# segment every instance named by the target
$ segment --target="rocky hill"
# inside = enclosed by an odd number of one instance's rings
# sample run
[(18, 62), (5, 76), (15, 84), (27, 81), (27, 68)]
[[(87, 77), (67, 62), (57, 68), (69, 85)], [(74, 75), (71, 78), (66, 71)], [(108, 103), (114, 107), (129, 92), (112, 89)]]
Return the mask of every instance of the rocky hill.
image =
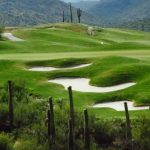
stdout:
[[(65, 17), (66, 21), (69, 20), (69, 7), (67, 3), (57, 0), (0, 0), (0, 23), (4, 25), (10, 26), (25, 25), (34, 25), (43, 23), (54, 22), (61, 22), (62, 20), (62, 12), (64, 9), (65, 13)], [(81, 22), (85, 23), (94, 24), (98, 24), (98, 19), (97, 19), (92, 16), (87, 14), (87, 13), (84, 12), (82, 13)], [(73, 16), (74, 22), (77, 22), (76, 10), (77, 9), (73, 8)]]

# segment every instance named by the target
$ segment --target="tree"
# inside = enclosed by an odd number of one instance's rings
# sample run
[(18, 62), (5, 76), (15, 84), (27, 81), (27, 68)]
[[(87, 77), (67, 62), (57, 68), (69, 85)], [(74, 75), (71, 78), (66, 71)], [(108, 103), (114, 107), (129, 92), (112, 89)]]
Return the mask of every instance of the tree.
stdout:
[(79, 8), (78, 7), (77, 12), (78, 21), (80, 24), (81, 20), (82, 10)]

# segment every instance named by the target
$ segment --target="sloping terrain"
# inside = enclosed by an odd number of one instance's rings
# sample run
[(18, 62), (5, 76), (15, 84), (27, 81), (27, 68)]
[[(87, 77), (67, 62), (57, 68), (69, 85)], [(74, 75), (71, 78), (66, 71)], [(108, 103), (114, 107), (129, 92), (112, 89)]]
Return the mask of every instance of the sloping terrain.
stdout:
[[(65, 19), (67, 22), (70, 18), (69, 5), (59, 0), (15, 0), (11, 1), (5, 0), (1, 0), (0, 3), (0, 24), (8, 26), (25, 25), (34, 25), (43, 23), (54, 22), (60, 22), (64, 19), (62, 19), (62, 14), (64, 10), (65, 12)], [(88, 23), (98, 23), (97, 19), (96, 19), (90, 15), (86, 14), (88, 13), (83, 12), (81, 19), (81, 22)], [(73, 18), (74, 22), (77, 22), (76, 8), (73, 8)]]
[[(150, 34), (145, 32), (120, 29), (96, 29), (97, 31), (95, 36), (89, 36), (87, 33), (87, 26), (72, 24), (50, 24), (48, 25), (38, 26), (30, 28), (21, 28), (9, 30), (15, 36), (24, 40), (16, 42), (12, 41), (4, 40), (0, 42), (0, 53), (1, 65), (0, 80), (2, 85), (11, 77), (12, 80), (23, 80), (27, 83), (28, 87), (32, 89), (35, 94), (46, 97), (51, 93), (52, 96), (61, 97), (65, 96), (65, 89), (60, 85), (48, 83), (48, 79), (54, 79), (60, 77), (73, 77), (90, 78), (90, 84), (96, 86), (108, 86), (117, 85), (122, 83), (133, 82), (137, 84), (129, 88), (108, 94), (96, 93), (85, 93), (75, 92), (76, 104), (80, 107), (98, 102), (124, 100), (131, 100), (140, 105), (143, 104), (149, 104), (149, 84), (150, 80), (149, 77), (150, 69), (149, 65), (150, 51)], [(50, 72), (31, 72), (27, 69), (32, 66), (67, 67), (86, 63), (93, 63), (87, 68), (81, 68), (69, 70), (58, 70)], [(56, 91), (60, 91), (60, 94), (56, 94)]]
[(118, 50), (119, 51), (142, 50), (149, 50), (150, 48), (150, 36), (148, 33), (137, 31), (113, 29), (109, 28), (110, 29), (101, 29), (97, 28), (96, 35), (97, 36), (89, 36), (87, 33), (87, 26), (82, 25), (68, 24), (51, 24), (47, 25), (39, 26), (32, 28), (25, 28), (15, 29), (11, 31), (14, 35), (15, 36), (19, 38), (25, 40), (21, 42), (3, 41), (0, 42), (0, 52), (3, 53), (36, 53), (63, 52), (82, 52), (105, 51), (109, 52), (110, 51), (114, 51)]
[[(71, 147), (75, 150), (83, 150), (87, 149), (94, 150), (132, 150), (149, 150), (150, 136), (150, 79), (150, 33), (146, 32), (111, 28), (103, 28), (95, 27), (95, 35), (88, 35), (87, 30), (88, 26), (86, 25), (64, 23), (54, 24), (50, 24), (27, 27), (10, 27), (0, 30), (0, 35), (6, 35), (0, 37), (0, 150), (66, 150)], [(120, 85), (129, 83), (130, 86), (107, 91), (95, 91), (95, 88), (114, 88), (113, 86), (121, 87)], [(48, 71), (30, 71), (35, 67), (53, 67), (54, 70)], [(95, 104), (108, 104), (112, 106), (115, 101), (115, 107), (95, 108)], [(64, 78), (67, 82), (67, 86), (57, 82), (52, 82), (52, 80), (60, 80)], [(81, 88), (85, 88), (93, 86), (93, 91), (81, 91)], [(79, 85), (76, 89), (73, 82), (68, 83), (68, 79), (72, 81), (77, 78), (75, 85)], [(87, 83), (83, 85), (83, 79), (88, 79)], [(136, 109), (130, 109), (132, 103)], [(115, 110), (118, 106), (119, 111)]]

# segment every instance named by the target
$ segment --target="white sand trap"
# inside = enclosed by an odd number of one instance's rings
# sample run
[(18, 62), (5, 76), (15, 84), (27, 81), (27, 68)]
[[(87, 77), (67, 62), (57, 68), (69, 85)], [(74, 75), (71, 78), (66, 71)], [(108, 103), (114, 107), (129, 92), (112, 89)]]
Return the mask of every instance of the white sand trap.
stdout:
[(4, 33), (3, 32), (2, 37), (9, 39), (11, 41), (25, 41), (12, 35), (12, 33)]
[(73, 90), (79, 91), (82, 92), (89, 92), (100, 93), (111, 92), (121, 90), (132, 86), (136, 84), (137, 83), (126, 83), (114, 86), (108, 87), (98, 87), (89, 85), (89, 83), (90, 79), (84, 78), (56, 78), (58, 79), (50, 80), (48, 82), (60, 84), (64, 86), (66, 90), (69, 86), (72, 86)]
[(115, 102), (109, 102), (97, 104), (94, 105), (93, 108), (110, 108), (114, 109), (118, 111), (124, 111), (125, 110), (124, 107), (124, 102), (127, 102), (128, 106), (128, 110), (142, 110), (149, 109), (149, 106), (147, 106), (135, 107), (133, 102), (129, 101), (119, 101)]
[(42, 72), (47, 71), (52, 71), (56, 70), (69, 69), (73, 69), (86, 67), (92, 65), (90, 64), (84, 64), (80, 65), (72, 67), (61, 68), (49, 67), (33, 67), (28, 70), (33, 71), (44, 71)]

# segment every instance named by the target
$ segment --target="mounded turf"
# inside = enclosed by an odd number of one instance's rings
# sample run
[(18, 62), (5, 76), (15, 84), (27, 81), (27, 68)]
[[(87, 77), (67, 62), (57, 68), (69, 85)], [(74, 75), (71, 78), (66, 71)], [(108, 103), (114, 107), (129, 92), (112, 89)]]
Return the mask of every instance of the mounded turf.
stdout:
[[(49, 83), (46, 81), (58, 77), (86, 77), (90, 78), (90, 84), (98, 86), (109, 86), (127, 82), (136, 82), (136, 85), (127, 89), (107, 94), (74, 92), (74, 100), (76, 108), (82, 109), (99, 102), (123, 100), (130, 100), (134, 101), (136, 105), (150, 105), (150, 65), (149, 61), (150, 55), (150, 46), (149, 42), (150, 38), (150, 34), (144, 32), (113, 29), (97, 29), (97, 33), (96, 36), (90, 36), (86, 34), (87, 27), (83, 25), (57, 24), (51, 24), (46, 26), (40, 26), (32, 28), (26, 28), (11, 30), (14, 35), (25, 40), (24, 42), (0, 41), (0, 86), (4, 85), (9, 79), (17, 82), (24, 81), (31, 92), (38, 96), (46, 98), (50, 96), (53, 96), (55, 100), (62, 98), (66, 101), (68, 98), (67, 91), (60, 85)], [(47, 66), (62, 67), (78, 65), (83, 63), (92, 63), (92, 65), (85, 68), (66, 70), (47, 72), (29, 72), (27, 69), (32, 66)], [(111, 113), (119, 117), (124, 116), (124, 114), (110, 109), (97, 109), (93, 111), (98, 115), (112, 117)], [(133, 117), (140, 113), (145, 113), (146, 115), (150, 115), (150, 110), (140, 111), (131, 112)], [(104, 45), (99, 43), (104, 42)]]
[[(87, 26), (83, 25), (57, 24), (50, 25), (30, 28), (15, 29), (11, 31), (16, 36), (25, 40), (24, 42), (19, 42), (1, 41), (0, 44), (0, 53), (6, 53), (6, 51), (10, 53), (36, 53), (38, 52), (43, 53), (48, 52), (46, 53), (53, 52), (65, 52), (98, 51), (103, 51), (126, 50), (149, 50), (150, 46), (150, 34), (142, 32), (136, 31), (121, 30), (115, 29), (102, 29), (98, 28), (96, 32), (96, 36), (89, 36), (87, 33)], [(102, 45), (101, 42), (105, 42)]]

